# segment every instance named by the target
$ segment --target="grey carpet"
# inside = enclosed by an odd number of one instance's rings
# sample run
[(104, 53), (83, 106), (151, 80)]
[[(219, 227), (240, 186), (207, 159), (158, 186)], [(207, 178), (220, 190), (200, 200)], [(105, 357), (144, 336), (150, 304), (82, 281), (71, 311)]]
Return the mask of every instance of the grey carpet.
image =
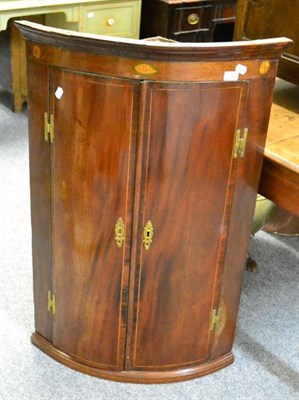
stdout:
[(259, 232), (251, 242), (251, 255), (260, 265), (257, 273), (245, 273), (244, 283), (236, 337), (233, 350), (236, 358), (234, 364), (209, 376), (186, 382), (162, 385), (143, 385), (116, 383), (84, 375), (61, 365), (45, 355), (31, 344), (29, 338), (34, 329), (32, 288), (28, 161), (27, 120), (26, 113), (14, 114), (10, 111), (10, 100), (8, 95), (0, 91), (1, 172), (1, 226), (0, 230), (1, 250), (1, 303), (0, 307), (1, 325), (1, 385), (0, 398), (4, 400), (111, 400), (115, 399), (170, 400), (235, 400), (240, 399), (245, 400), (292, 400), (299, 399), (299, 314), (298, 294), (299, 271), (299, 238), (280, 237)]

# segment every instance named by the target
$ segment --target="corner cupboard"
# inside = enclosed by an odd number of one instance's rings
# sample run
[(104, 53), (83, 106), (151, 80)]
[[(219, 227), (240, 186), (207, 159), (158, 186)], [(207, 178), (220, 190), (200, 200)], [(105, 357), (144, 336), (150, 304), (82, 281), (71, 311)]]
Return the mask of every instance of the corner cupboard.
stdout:
[(56, 30), (27, 22), (17, 22), (27, 42), (32, 223), (35, 315), (36, 331), (32, 336), (33, 343), (56, 360), (82, 372), (114, 380), (145, 383), (178, 381), (200, 376), (224, 367), (233, 361), (232, 349), (244, 269), (262, 160), (278, 58), (290, 41), (284, 38), (252, 42), (203, 45), (117, 39)]

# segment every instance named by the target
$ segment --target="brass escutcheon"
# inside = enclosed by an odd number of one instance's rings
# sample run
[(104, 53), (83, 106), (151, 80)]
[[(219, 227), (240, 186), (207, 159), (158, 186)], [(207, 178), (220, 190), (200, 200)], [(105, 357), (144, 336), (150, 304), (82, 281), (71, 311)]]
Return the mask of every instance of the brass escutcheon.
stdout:
[(116, 244), (118, 248), (121, 248), (123, 243), (125, 239), (125, 225), (121, 217), (119, 217), (117, 222), (115, 225), (115, 238)]
[(187, 20), (190, 25), (194, 25), (198, 23), (200, 18), (199, 19), (199, 15), (195, 13), (193, 13), (189, 15), (187, 19)]
[(263, 75), (267, 74), (269, 71), (271, 66), (269, 61), (264, 61), (260, 64), (259, 71), (261, 75)]
[(150, 250), (149, 249), (153, 240), (154, 229), (153, 226), (152, 222), (149, 220), (145, 226), (143, 232), (143, 241), (144, 247), (146, 250)]

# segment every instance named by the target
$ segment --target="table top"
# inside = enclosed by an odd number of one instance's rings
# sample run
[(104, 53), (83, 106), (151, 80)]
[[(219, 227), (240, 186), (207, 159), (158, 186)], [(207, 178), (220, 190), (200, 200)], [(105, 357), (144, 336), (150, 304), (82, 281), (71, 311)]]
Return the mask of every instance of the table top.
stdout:
[(270, 119), (266, 144), (265, 155), (276, 160), (286, 167), (293, 170), (299, 174), (299, 86), (277, 79), (275, 89)]
[(273, 201), (279, 206), (291, 213), (299, 216), (299, 87), (283, 80), (277, 79), (275, 89), (269, 125), (261, 177), (259, 189), (259, 193)]
[(67, 5), (73, 5), (85, 3), (89, 3), (98, 2), (102, 0), (28, 0), (14, 0), (12, 1), (0, 1), (0, 12), (4, 11), (8, 11), (31, 8), (38, 8), (50, 6)]

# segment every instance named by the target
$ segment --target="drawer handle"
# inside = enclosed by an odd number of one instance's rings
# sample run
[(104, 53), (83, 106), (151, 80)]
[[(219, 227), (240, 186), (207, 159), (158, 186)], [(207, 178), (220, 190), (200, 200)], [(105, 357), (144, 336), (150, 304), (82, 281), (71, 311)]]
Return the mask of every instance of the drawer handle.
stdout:
[(113, 26), (115, 23), (115, 19), (113, 18), (109, 18), (107, 19), (107, 23), (109, 26)]
[(194, 25), (198, 23), (200, 18), (199, 19), (199, 15), (195, 13), (193, 13), (189, 15), (187, 19), (189, 24), (192, 25)]
[(125, 225), (121, 217), (119, 217), (117, 223), (116, 221), (115, 230), (115, 238), (116, 244), (118, 248), (121, 248), (123, 243), (125, 239)]
[(143, 241), (144, 247), (146, 250), (150, 250), (149, 249), (153, 240), (154, 229), (151, 221), (149, 220), (145, 226), (143, 232)]

